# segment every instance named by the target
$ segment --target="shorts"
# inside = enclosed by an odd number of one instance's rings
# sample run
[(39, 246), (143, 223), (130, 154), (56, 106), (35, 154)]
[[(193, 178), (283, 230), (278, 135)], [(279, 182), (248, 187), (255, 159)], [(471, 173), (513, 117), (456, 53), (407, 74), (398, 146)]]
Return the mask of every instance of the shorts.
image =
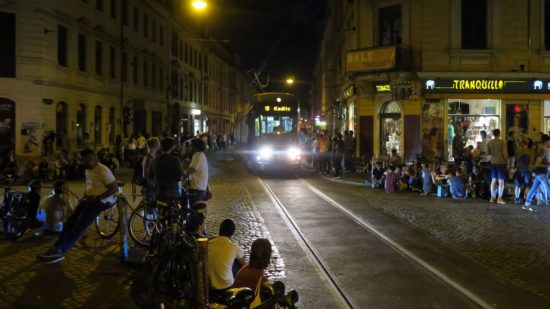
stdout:
[(515, 186), (518, 187), (530, 187), (531, 181), (531, 176), (529, 171), (518, 171), (515, 176)]
[(507, 176), (507, 171), (506, 164), (500, 164), (496, 165), (491, 165), (491, 178), (493, 179), (497, 178), (500, 180), (505, 180)]

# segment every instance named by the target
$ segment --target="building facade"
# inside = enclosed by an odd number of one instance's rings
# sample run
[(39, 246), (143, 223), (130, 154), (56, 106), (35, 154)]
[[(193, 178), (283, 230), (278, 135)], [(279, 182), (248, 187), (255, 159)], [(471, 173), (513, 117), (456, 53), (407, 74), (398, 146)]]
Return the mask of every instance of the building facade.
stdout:
[(418, 154), (434, 159), (453, 160), (452, 141), (459, 131), (465, 136), (466, 144), (475, 147), (483, 130), (489, 133), (497, 127), (517, 143), (529, 138), (538, 139), (540, 132), (548, 132), (550, 111), (550, 1), (542, 0), (521, 1), (505, 0), (441, 0), (361, 1), (332, 1), (317, 64), (311, 102), (316, 108), (313, 113), (325, 118), (329, 129), (354, 130), (357, 134), (357, 155), (369, 158), (394, 149), (408, 161), (414, 160)]
[[(114, 146), (119, 137), (142, 133), (158, 136), (162, 133), (181, 134), (208, 130), (210, 113), (222, 115), (228, 122), (223, 131), (231, 134), (236, 115), (232, 110), (243, 101), (229, 97), (231, 84), (226, 83), (226, 105), (232, 108), (216, 109), (207, 99), (210, 63), (219, 58), (217, 50), (224, 51), (215, 43), (208, 44), (217, 46), (216, 50), (207, 48), (176, 11), (182, 9), (180, 2), (168, 0), (73, 0), (69, 1), (53, 0), (0, 0), (0, 151), (4, 153), (12, 151), (18, 156), (36, 157), (43, 153), (43, 142), (46, 137), (56, 136), (56, 149), (60, 150), (63, 144), (74, 150), (85, 147), (100, 148)], [(218, 63), (222, 71), (231, 72), (244, 83), (244, 77), (232, 60)]]

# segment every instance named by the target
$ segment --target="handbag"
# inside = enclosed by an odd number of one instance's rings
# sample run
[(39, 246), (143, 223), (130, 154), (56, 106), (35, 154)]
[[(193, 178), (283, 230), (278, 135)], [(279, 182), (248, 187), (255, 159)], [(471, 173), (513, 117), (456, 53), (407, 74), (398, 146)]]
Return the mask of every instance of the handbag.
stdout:
[(212, 199), (212, 191), (211, 193), (210, 189), (208, 185), (205, 192), (204, 201), (208, 201), (208, 200)]

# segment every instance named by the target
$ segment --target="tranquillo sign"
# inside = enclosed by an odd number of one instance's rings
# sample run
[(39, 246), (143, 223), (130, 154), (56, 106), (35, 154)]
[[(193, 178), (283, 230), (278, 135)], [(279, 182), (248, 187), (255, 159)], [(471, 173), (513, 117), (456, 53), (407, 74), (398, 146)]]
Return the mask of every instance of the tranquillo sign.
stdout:
[(423, 81), (423, 90), (427, 93), (437, 93), (441, 92), (446, 93), (521, 93), (550, 93), (550, 81), (538, 80), (521, 80), (487, 79), (429, 79)]

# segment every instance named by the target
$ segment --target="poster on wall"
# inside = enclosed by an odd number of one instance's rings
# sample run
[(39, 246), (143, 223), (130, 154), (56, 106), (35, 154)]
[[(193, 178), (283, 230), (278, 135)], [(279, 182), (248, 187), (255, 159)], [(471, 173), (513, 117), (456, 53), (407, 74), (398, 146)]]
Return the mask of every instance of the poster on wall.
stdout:
[(40, 143), (39, 136), (41, 136), (40, 124), (37, 122), (23, 122), (21, 126), (21, 140), (23, 147), (23, 154), (28, 155), (36, 156), (40, 155)]
[(422, 119), (421, 125), (422, 135), (421, 148), (424, 158), (429, 161), (434, 161), (442, 156), (443, 152), (443, 135), (444, 131), (443, 124), (445, 123), (443, 118), (444, 112), (444, 104), (436, 103), (424, 103), (422, 110)]
[(11, 101), (4, 99), (0, 99), (0, 155), (11, 152), (14, 148), (15, 142), (15, 103)]
[(506, 104), (506, 126), (507, 138), (512, 140), (517, 148), (522, 141), (527, 143), (528, 133), (528, 104)]

